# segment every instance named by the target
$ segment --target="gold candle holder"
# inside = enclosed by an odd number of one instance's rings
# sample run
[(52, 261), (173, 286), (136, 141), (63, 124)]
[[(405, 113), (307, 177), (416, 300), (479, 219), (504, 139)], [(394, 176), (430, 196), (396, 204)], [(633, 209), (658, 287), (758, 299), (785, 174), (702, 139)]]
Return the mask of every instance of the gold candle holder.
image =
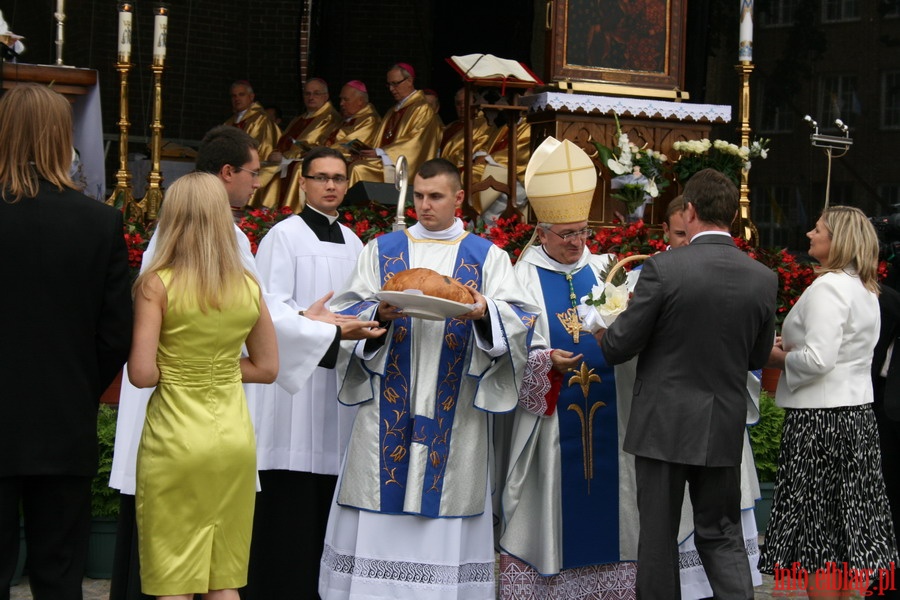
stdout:
[(163, 179), (160, 162), (161, 150), (161, 134), (163, 127), (161, 120), (162, 104), (162, 74), (164, 67), (160, 60), (160, 64), (151, 65), (154, 80), (153, 87), (153, 120), (151, 124), (151, 169), (148, 175), (148, 185), (146, 194), (141, 203), (141, 207), (147, 220), (157, 220), (160, 207), (163, 199), (162, 184)]
[(143, 209), (135, 200), (133, 196), (133, 189), (131, 183), (132, 176), (128, 167), (128, 145), (130, 124), (128, 109), (128, 76), (131, 66), (126, 57), (126, 62), (118, 62), (116, 67), (120, 75), (120, 117), (118, 122), (119, 130), (119, 168), (116, 174), (117, 186), (107, 201), (107, 205), (120, 206), (125, 218), (143, 218)]
[[(750, 148), (750, 75), (755, 67), (750, 60), (743, 60), (735, 67), (740, 77), (740, 93), (739, 104), (740, 126), (738, 130), (740, 134), (741, 147)], [(745, 240), (754, 245), (758, 245), (759, 237), (758, 229), (752, 221), (750, 214), (749, 187), (748, 183), (749, 169), (741, 169), (738, 235)]]
[(156, 220), (163, 200), (162, 183), (163, 179), (160, 162), (162, 133), (163, 126), (161, 121), (162, 109), (162, 76), (166, 51), (166, 43), (168, 24), (168, 8), (163, 4), (158, 4), (154, 9), (154, 27), (153, 60), (151, 67), (153, 74), (153, 120), (151, 124), (151, 169), (148, 175), (148, 185), (147, 192), (142, 202), (142, 207), (148, 220)]

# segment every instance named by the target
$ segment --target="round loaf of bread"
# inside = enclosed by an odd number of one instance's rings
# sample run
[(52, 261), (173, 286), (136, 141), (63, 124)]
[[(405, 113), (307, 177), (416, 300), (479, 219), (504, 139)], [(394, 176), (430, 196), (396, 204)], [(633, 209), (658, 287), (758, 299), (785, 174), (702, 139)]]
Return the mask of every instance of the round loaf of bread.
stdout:
[(395, 274), (382, 288), (386, 291), (403, 291), (413, 289), (419, 290), (425, 295), (467, 304), (471, 304), (474, 300), (468, 288), (455, 279), (441, 274), (433, 270), (425, 268), (413, 268)]

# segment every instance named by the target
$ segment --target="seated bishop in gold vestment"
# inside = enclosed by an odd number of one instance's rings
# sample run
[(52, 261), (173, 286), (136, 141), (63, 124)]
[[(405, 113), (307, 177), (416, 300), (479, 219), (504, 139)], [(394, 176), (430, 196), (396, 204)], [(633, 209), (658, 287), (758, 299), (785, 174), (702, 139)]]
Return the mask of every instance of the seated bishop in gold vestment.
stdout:
[(312, 78), (304, 84), (303, 98), (306, 112), (292, 120), (279, 139), (273, 152), (267, 156), (267, 162), (278, 164), (279, 177), (273, 178), (264, 194), (268, 206), (289, 206), (296, 212), (300, 211), (305, 203), (305, 197), (300, 186), (300, 160), (311, 147), (322, 145), (331, 132), (339, 126), (341, 119), (339, 114), (330, 102), (327, 83), (319, 78)]
[(361, 181), (383, 182), (392, 183), (394, 179), (394, 168), (401, 154), (407, 158), (411, 178), (423, 162), (436, 156), (441, 134), (437, 117), (424, 98), (423, 92), (414, 88), (414, 70), (407, 63), (397, 63), (387, 73), (387, 84), (396, 103), (384, 116), (376, 136), (376, 148), (361, 151), (358, 159), (353, 162), (350, 178), (351, 185)]
[[(268, 156), (273, 150), (277, 141), (281, 135), (281, 131), (268, 115), (262, 105), (256, 102), (252, 86), (247, 80), (242, 80), (232, 83), (230, 90), (231, 100), (234, 114), (223, 124), (238, 127), (259, 142), (258, 150), (260, 157)], [(263, 191), (276, 176), (278, 172), (276, 167), (267, 166), (261, 168), (259, 172), (259, 179), (260, 187), (251, 198), (249, 204), (253, 206), (272, 205), (266, 204)]]
[[(440, 149), (440, 155), (459, 167), (463, 169), (465, 158), (464, 148), (465, 142), (465, 123), (464, 88), (460, 88), (455, 95), (455, 104), (458, 120), (451, 123), (444, 128)], [(473, 121), (472, 130), (472, 153), (487, 151), (486, 146), (493, 133), (493, 129), (479, 109)]]
[(334, 129), (323, 144), (340, 151), (348, 162), (353, 159), (353, 155), (347, 145), (355, 140), (367, 146), (371, 147), (376, 144), (376, 138), (381, 122), (381, 118), (374, 106), (370, 103), (367, 88), (364, 83), (358, 80), (352, 80), (343, 86), (340, 96), (340, 111), (343, 118), (340, 127)]

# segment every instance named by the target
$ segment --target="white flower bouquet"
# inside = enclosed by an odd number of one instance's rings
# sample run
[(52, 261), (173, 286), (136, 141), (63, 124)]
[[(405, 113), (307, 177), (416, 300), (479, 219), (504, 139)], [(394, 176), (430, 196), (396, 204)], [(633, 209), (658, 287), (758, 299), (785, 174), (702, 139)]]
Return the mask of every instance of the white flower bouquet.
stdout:
[(679, 182), (683, 185), (698, 171), (707, 168), (713, 168), (728, 176), (737, 186), (740, 182), (741, 170), (750, 170), (752, 158), (767, 159), (770, 139), (759, 139), (751, 142), (750, 147), (738, 146), (723, 140), (710, 141), (706, 138), (699, 140), (676, 141), (673, 145), (673, 149), (679, 156), (673, 167), (673, 171)]
[(611, 195), (625, 204), (627, 214), (635, 220), (641, 217), (645, 205), (652, 202), (670, 183), (665, 177), (668, 158), (663, 154), (653, 150), (646, 145), (639, 147), (631, 142), (627, 134), (622, 131), (617, 116), (615, 116), (617, 145), (612, 149), (596, 142), (592, 142), (598, 151), (601, 163), (611, 171), (611, 189), (616, 192)]
[(594, 334), (599, 329), (608, 328), (627, 308), (631, 295), (628, 279), (623, 269), (625, 265), (633, 261), (646, 259), (650, 256), (638, 254), (626, 257), (601, 273), (602, 284), (593, 287), (589, 294), (581, 298), (577, 311), (582, 324), (582, 329)]
[(612, 283), (605, 283), (593, 287), (591, 293), (581, 298), (581, 304), (576, 308), (582, 323), (582, 329), (593, 333), (602, 328), (608, 328), (627, 307), (630, 297), (630, 293), (626, 283), (616, 285)]

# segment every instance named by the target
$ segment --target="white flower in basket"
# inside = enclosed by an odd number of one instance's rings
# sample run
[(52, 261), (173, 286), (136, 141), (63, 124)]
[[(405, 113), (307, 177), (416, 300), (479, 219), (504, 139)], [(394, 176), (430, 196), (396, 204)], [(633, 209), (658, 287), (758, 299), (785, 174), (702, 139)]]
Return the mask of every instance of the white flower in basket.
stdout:
[(603, 284), (592, 287), (591, 293), (581, 298), (577, 311), (582, 323), (582, 329), (594, 333), (599, 329), (608, 328), (627, 308), (631, 295), (622, 267), (627, 263), (648, 258), (648, 255), (634, 255), (625, 258), (613, 265), (605, 275)]

